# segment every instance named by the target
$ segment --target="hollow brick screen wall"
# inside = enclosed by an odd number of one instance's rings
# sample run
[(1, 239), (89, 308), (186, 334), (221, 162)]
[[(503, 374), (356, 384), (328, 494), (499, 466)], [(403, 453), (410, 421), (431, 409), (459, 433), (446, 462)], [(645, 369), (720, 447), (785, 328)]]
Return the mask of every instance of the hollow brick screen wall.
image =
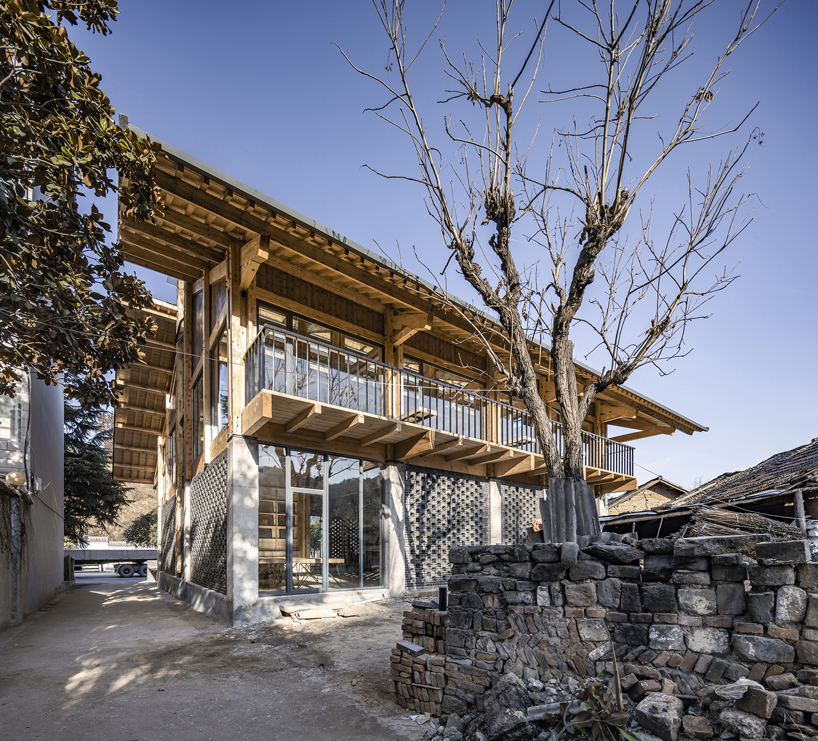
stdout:
[(406, 467), (404, 492), (406, 551), (406, 588), (415, 589), (445, 584), (450, 572), (448, 557), (449, 549), (456, 545), (482, 545), (488, 543), (488, 516), (489, 504), (488, 481), (479, 478), (411, 467)]
[(190, 531), (191, 551), (191, 582), (223, 594), (227, 594), (227, 453), (226, 449), (191, 481), (190, 501), (191, 505), (191, 527)]
[(502, 543), (506, 545), (513, 545), (526, 542), (528, 528), (532, 523), (532, 518), (540, 518), (539, 501), (543, 494), (543, 488), (518, 484), (500, 483), (502, 536)]
[(176, 497), (174, 496), (163, 503), (161, 508), (162, 520), (162, 528), (161, 545), (159, 554), (159, 567), (163, 572), (176, 575), (175, 552), (176, 530), (175, 526), (176, 522)]

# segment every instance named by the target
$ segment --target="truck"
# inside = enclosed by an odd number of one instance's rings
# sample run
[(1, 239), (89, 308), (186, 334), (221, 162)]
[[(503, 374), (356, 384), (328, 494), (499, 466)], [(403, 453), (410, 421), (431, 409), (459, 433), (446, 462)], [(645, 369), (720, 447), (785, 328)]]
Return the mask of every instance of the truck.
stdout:
[(75, 569), (79, 570), (86, 565), (98, 565), (112, 563), (116, 574), (121, 577), (146, 576), (148, 569), (147, 561), (157, 560), (157, 549), (149, 547), (139, 547), (123, 542), (109, 542), (107, 537), (93, 536), (87, 538), (87, 543), (78, 548), (64, 548), (64, 555), (74, 559)]

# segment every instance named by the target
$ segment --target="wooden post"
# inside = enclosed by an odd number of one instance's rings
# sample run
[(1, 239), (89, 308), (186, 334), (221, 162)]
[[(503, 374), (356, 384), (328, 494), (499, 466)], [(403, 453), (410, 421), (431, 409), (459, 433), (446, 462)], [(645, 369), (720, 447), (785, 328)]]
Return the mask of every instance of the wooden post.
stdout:
[(244, 407), (244, 389), (245, 383), (243, 358), (245, 347), (245, 327), (247, 318), (246, 293), (241, 288), (241, 244), (232, 241), (227, 261), (228, 265), (227, 287), (228, 295), (228, 376), (230, 389), (229, 418), (233, 434), (241, 434), (241, 414)]
[(798, 519), (801, 530), (806, 536), (807, 532), (805, 513), (802, 490), (798, 489), (793, 492), (793, 500), (797, 519)]

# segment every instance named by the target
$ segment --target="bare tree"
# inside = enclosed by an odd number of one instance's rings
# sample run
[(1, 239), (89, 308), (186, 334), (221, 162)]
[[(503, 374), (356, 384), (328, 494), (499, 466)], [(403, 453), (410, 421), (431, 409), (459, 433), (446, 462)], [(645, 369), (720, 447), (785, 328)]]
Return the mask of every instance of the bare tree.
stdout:
[[(686, 330), (712, 296), (730, 284), (734, 276), (713, 264), (749, 224), (745, 196), (734, 191), (744, 171), (743, 157), (757, 132), (751, 133), (697, 184), (687, 171), (687, 199), (659, 221), (666, 233), (658, 239), (653, 236), (653, 202), (646, 208), (646, 185), (677, 149), (738, 132), (754, 109), (743, 114), (736, 125), (706, 131), (703, 120), (727, 72), (726, 61), (760, 25), (760, 0), (754, 0), (737, 14), (737, 25), (713, 64), (698, 81), (683, 80), (672, 72), (690, 58), (694, 22), (714, 0), (641, 0), (544, 4), (545, 16), (534, 20), (529, 33), (510, 31), (513, 0), (497, 0), (494, 45), (483, 50), (480, 62), (458, 61), (440, 41), (446, 73), (452, 84), (441, 103), (447, 106), (443, 129), (449, 145), (434, 143), (413, 94), (413, 66), (442, 20), (411, 49), (404, 19), (405, 0), (372, 0), (390, 45), (390, 63), (384, 76), (366, 72), (344, 56), (357, 72), (379, 83), (387, 91), (387, 101), (370, 110), (407, 136), (417, 160), (417, 175), (380, 175), (413, 181), (424, 188), (426, 204), (462, 274), (503, 326), (508, 358), (496, 353), (497, 338), (478, 331), (495, 366), (527, 407), (551, 478), (584, 479), (581, 427), (596, 396), (611, 385), (624, 383), (636, 369), (651, 363), (663, 371), (665, 362), (686, 354)], [(519, 141), (523, 109), (531, 110), (547, 34), (568, 34), (599, 61), (597, 78), (563, 90), (548, 87), (542, 91), (546, 119), (567, 108), (571, 127), (555, 127), (550, 147)], [(563, 424), (564, 452), (560, 453), (538, 385), (534, 339), (549, 347), (559, 414)], [(602, 373), (582, 389), (577, 386), (571, 335), (582, 324), (597, 337), (593, 350), (606, 356)], [(526, 266), (512, 248), (512, 230), (538, 248), (539, 259)], [(659, 89), (672, 94), (676, 110), (665, 129), (655, 114)], [(444, 164), (443, 146), (458, 147), (460, 164)], [(648, 133), (658, 142), (655, 152), (646, 154)], [(466, 104), (462, 116), (450, 112), (457, 104)]]

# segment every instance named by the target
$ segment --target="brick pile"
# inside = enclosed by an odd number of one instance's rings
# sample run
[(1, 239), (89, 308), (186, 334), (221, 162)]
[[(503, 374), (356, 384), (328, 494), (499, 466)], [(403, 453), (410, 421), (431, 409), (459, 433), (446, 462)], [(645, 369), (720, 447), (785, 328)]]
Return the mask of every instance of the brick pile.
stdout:
[(402, 626), (403, 639), (392, 649), (390, 686), (399, 705), (410, 710), (436, 716), (440, 715), (446, 680), (444, 675), (446, 662), (445, 651), (445, 640), (447, 621), (447, 612), (437, 610), (435, 603), (413, 602), (411, 611), (405, 611)]

